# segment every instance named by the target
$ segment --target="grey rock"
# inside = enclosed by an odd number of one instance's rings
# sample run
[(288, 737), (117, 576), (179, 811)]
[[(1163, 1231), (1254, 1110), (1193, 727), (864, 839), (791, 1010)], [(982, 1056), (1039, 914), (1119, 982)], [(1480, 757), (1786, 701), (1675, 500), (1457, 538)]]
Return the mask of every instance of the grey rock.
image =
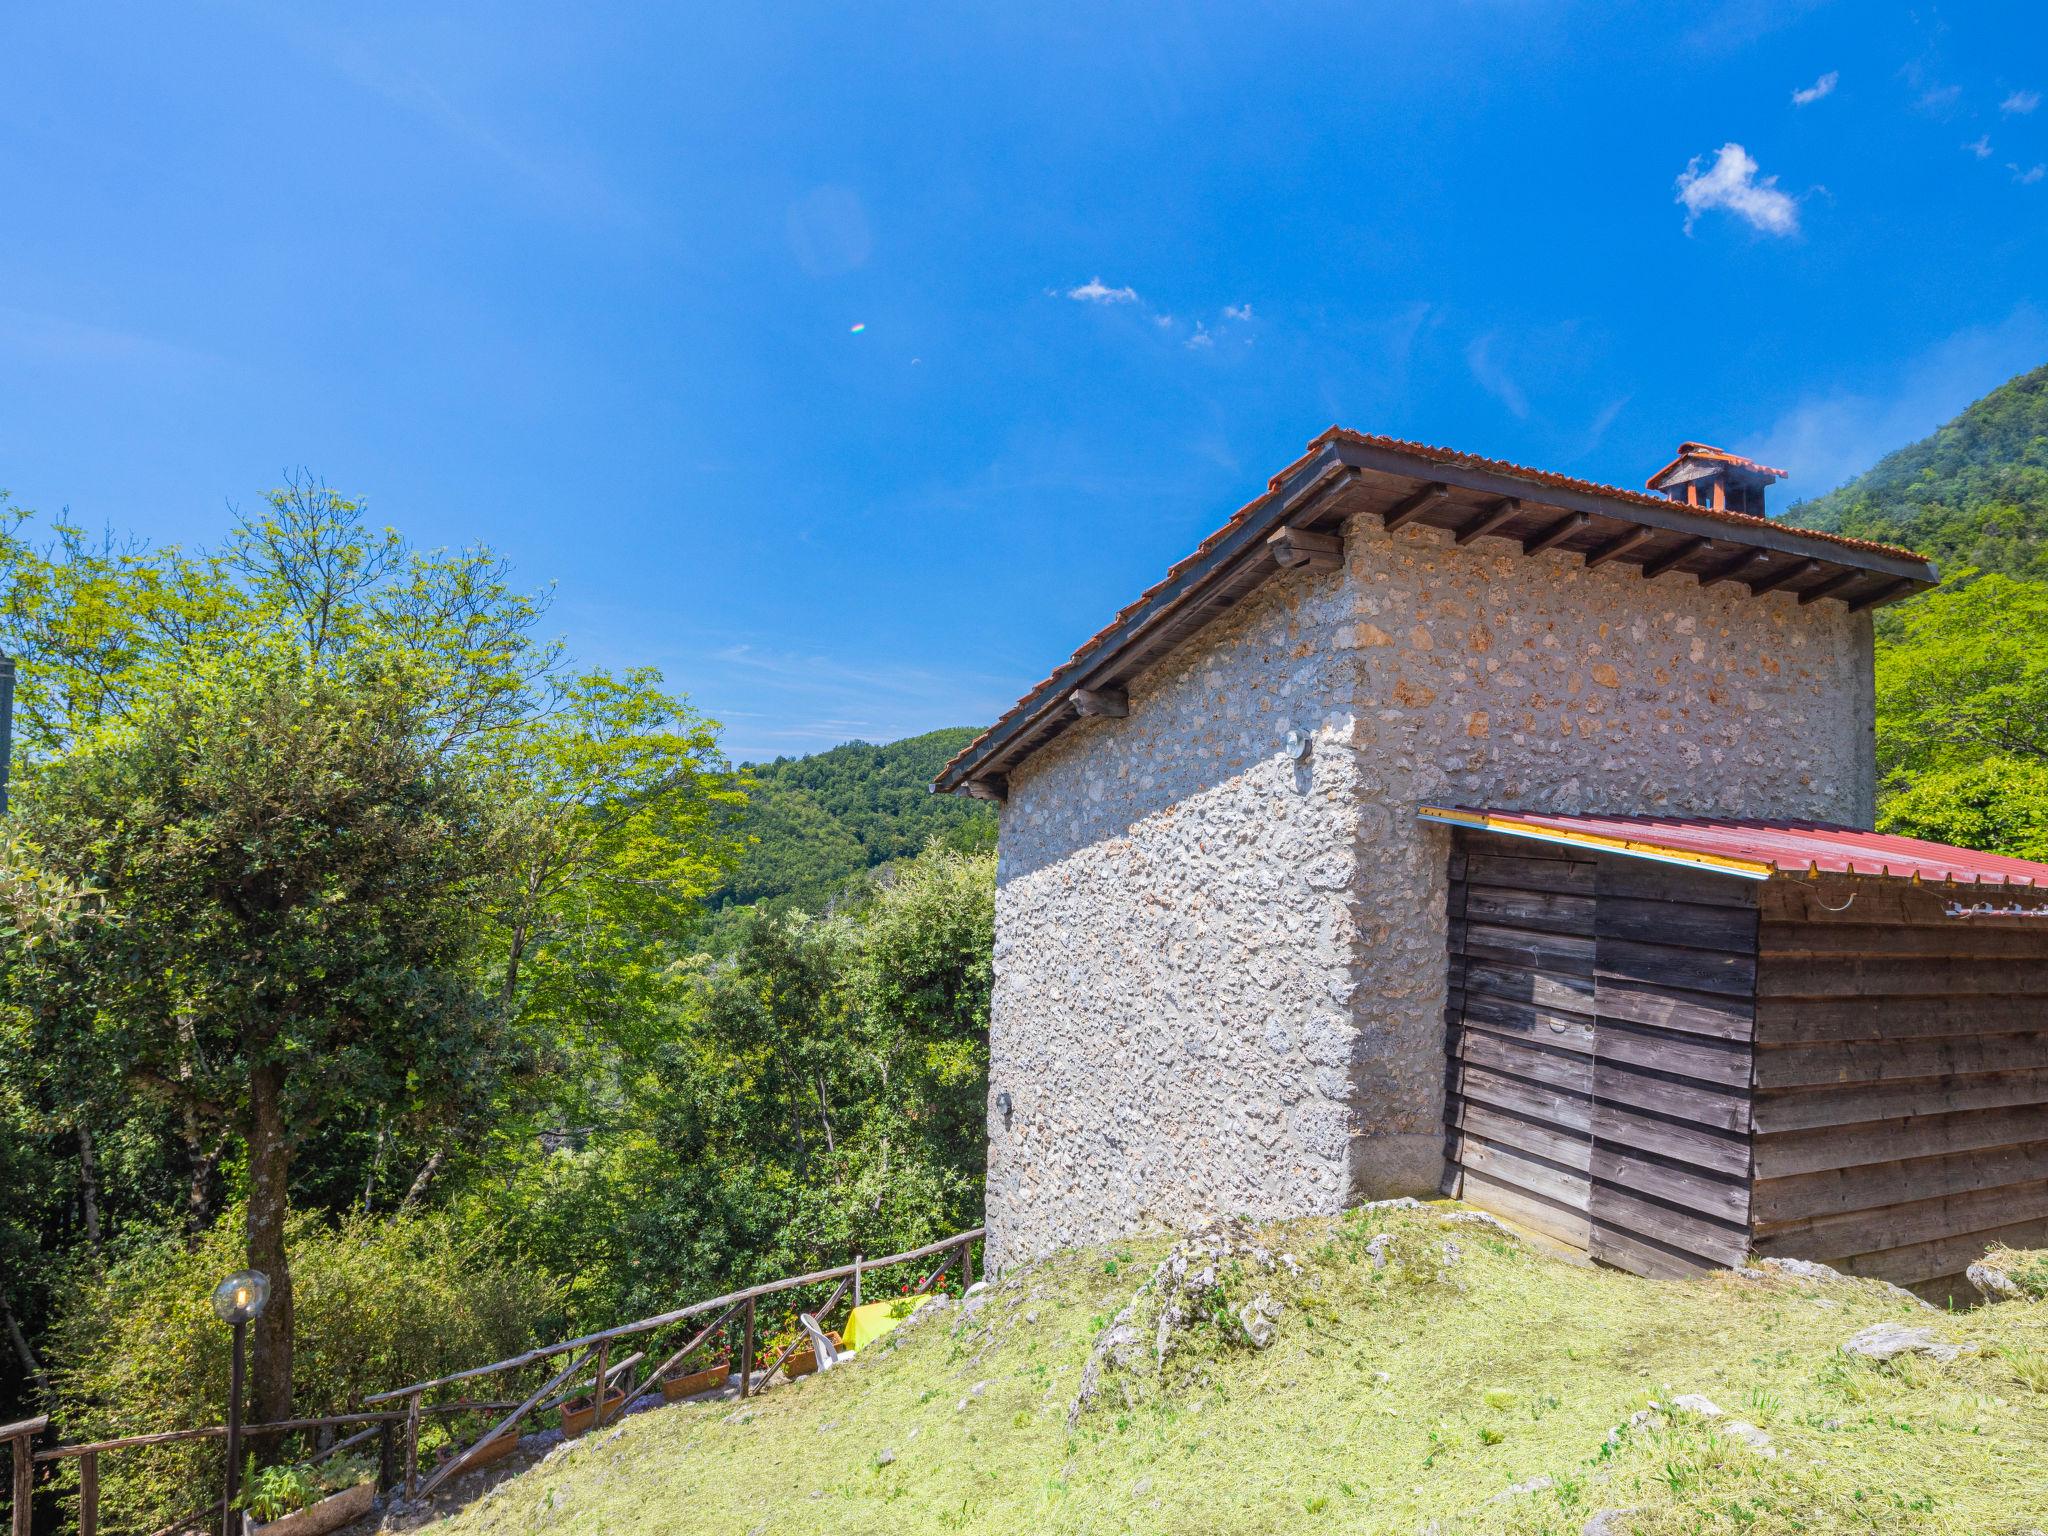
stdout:
[(1281, 1307), (1262, 1291), (1238, 1310), (1237, 1317), (1247, 1339), (1255, 1348), (1263, 1350), (1271, 1345), (1277, 1337), (1277, 1321)]
[(1773, 1458), (1778, 1454), (1768, 1434), (1757, 1426), (1742, 1420), (1731, 1420), (1721, 1428), (1724, 1435), (1744, 1445), (1761, 1456)]
[(1553, 1479), (1547, 1475), (1539, 1475), (1522, 1482), (1514, 1484), (1489, 1498), (1488, 1503), (1500, 1503), (1533, 1493), (1547, 1490), (1553, 1486)]
[(1691, 1413), (1701, 1417), (1716, 1418), (1722, 1416), (1722, 1410), (1708, 1398), (1699, 1394), (1684, 1394), (1674, 1398), (1671, 1406), (1675, 1409)]
[(1628, 1517), (1634, 1513), (1633, 1508), (1610, 1508), (1596, 1512), (1581, 1528), (1581, 1536), (1629, 1536)]
[(2020, 1299), (2024, 1294), (2019, 1286), (2004, 1271), (1978, 1260), (1967, 1267), (1966, 1276), (1974, 1288), (1987, 1299), (1993, 1301)]
[(885, 1467), (894, 1463), (897, 1459), (897, 1453), (892, 1448), (885, 1448), (876, 1456), (877, 1467)]
[(1852, 1336), (1840, 1346), (1842, 1354), (1884, 1362), (1903, 1354), (1919, 1354), (1944, 1362), (1952, 1361), (1962, 1354), (1974, 1351), (1974, 1345), (1957, 1345), (1938, 1339), (1930, 1329), (1890, 1322), (1872, 1325)]

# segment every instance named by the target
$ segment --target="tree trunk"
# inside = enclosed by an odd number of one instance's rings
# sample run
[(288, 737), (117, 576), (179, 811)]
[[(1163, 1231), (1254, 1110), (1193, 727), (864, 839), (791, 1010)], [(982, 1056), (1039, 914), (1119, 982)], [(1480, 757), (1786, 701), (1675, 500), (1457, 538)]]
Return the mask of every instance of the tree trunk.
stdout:
[(184, 1223), (187, 1250), (197, 1247), (202, 1236), (212, 1225), (215, 1214), (212, 1186), (224, 1145), (224, 1136), (217, 1136), (210, 1149), (203, 1145), (197, 1114), (188, 1107), (185, 1113), (184, 1139), (189, 1159), (189, 1172)]
[(268, 1276), (271, 1288), (268, 1306), (253, 1327), (251, 1414), (258, 1423), (290, 1418), (292, 1406), (293, 1293), (286, 1248), (290, 1146), (284, 1121), (283, 1093), (285, 1078), (283, 1066), (269, 1062), (253, 1069), (249, 1082), (247, 1252), (248, 1264)]
[(21, 1362), (25, 1375), (35, 1382), (41, 1402), (46, 1406), (52, 1402), (48, 1380), (20, 1326), (7, 1295), (0, 1293), (0, 1314), (4, 1314), (4, 1322), (14, 1348)]
[(418, 1201), (440, 1169), (445, 1159), (445, 1149), (437, 1149), (429, 1157), (419, 1171), (402, 1200), (398, 1208), (401, 1212), (409, 1209)]
[(76, 1130), (79, 1153), (81, 1204), (85, 1239), (96, 1256), (101, 1251), (101, 1231), (97, 1169), (94, 1142), (89, 1128), (81, 1121)]

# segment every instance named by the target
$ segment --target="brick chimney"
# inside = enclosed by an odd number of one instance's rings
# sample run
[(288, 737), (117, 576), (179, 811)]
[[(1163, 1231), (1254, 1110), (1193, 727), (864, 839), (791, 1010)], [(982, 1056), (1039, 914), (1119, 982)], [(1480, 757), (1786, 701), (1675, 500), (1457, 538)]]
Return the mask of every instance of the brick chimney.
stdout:
[(1766, 517), (1765, 492), (1771, 482), (1787, 477), (1785, 472), (1701, 442), (1682, 442), (1674, 459), (1647, 480), (1647, 489), (1664, 493), (1671, 501)]

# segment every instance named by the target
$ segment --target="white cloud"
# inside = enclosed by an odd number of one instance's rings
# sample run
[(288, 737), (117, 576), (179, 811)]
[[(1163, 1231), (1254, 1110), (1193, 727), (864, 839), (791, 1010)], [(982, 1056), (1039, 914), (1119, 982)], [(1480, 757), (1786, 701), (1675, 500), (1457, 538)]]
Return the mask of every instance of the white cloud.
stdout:
[(1831, 70), (1819, 76), (1811, 86), (1793, 90), (1791, 99), (1796, 106), (1807, 106), (1832, 94), (1838, 83), (1840, 73)]
[(1481, 387), (1496, 398), (1518, 419), (1525, 419), (1529, 413), (1528, 401), (1521, 387), (1492, 356), (1492, 348), (1497, 334), (1489, 332), (1473, 339), (1467, 346), (1466, 357), (1468, 368)]
[(1240, 305), (1226, 305), (1223, 310), (1224, 316), (1233, 320), (1248, 321), (1252, 319), (1253, 313), (1252, 307), (1248, 302)]
[(1103, 304), (1136, 303), (1139, 296), (1133, 288), (1126, 286), (1113, 288), (1105, 285), (1100, 277), (1096, 276), (1088, 282), (1067, 291), (1066, 297), (1079, 301)]
[(1695, 157), (1677, 180), (1677, 201), (1687, 208), (1686, 229), (1689, 233), (1700, 214), (1721, 208), (1744, 219), (1760, 231), (1781, 237), (1798, 232), (1798, 212), (1795, 200), (1777, 187), (1775, 175), (1758, 179), (1758, 164), (1739, 143), (1729, 142), (1719, 150), (1711, 167), (1701, 170), (1701, 157)]
[(2031, 90), (2016, 90), (2005, 98), (2001, 104), (2001, 112), (2011, 115), (2024, 115), (2033, 113), (2041, 104), (2042, 97), (2040, 92)]
[(1891, 364), (1877, 371), (1886, 382), (1881, 393), (1841, 387), (1812, 392), (1789, 408), (1770, 427), (1737, 443), (1738, 451), (1790, 471), (1782, 504), (1823, 494), (1871, 466), (1885, 454), (1925, 436), (1973, 401), (2008, 379), (2038, 365), (2048, 350), (2048, 316), (2023, 304), (1998, 324), (1956, 333), (1918, 357)]
[(2033, 185), (2043, 180), (2048, 174), (2048, 165), (2038, 163), (2030, 167), (2023, 168), (2017, 164), (2008, 163), (2008, 168), (2013, 174), (2015, 181), (2021, 185)]
[(1198, 319), (1195, 323), (1195, 330), (1184, 343), (1187, 348), (1196, 350), (1212, 348), (1214, 344), (1214, 338), (1206, 330), (1202, 323)]
[(1974, 141), (1964, 144), (1963, 148), (1973, 153), (1977, 158), (1986, 159), (1990, 157), (1993, 152), (1989, 137), (1986, 133)]

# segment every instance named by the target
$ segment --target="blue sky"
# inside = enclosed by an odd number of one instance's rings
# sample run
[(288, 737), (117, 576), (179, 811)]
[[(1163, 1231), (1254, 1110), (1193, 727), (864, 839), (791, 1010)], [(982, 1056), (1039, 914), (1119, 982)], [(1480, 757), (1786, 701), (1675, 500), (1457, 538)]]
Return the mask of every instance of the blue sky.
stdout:
[(1077, 5), (564, 7), (492, 5), (13, 5), (0, 14), (0, 482), (23, 504), (176, 541), (208, 541), (289, 467), (307, 466), (425, 544), (491, 543), (556, 592), (555, 625), (593, 663), (657, 663), (752, 758), (989, 719), (1334, 421), (1635, 485), (1685, 436), (1746, 448), (1794, 470), (1794, 494), (1822, 491), (2048, 353), (2048, 18), (2038, 4), (1913, 7), (1863, 0), (1650, 6), (1509, 0), (1259, 8)]

